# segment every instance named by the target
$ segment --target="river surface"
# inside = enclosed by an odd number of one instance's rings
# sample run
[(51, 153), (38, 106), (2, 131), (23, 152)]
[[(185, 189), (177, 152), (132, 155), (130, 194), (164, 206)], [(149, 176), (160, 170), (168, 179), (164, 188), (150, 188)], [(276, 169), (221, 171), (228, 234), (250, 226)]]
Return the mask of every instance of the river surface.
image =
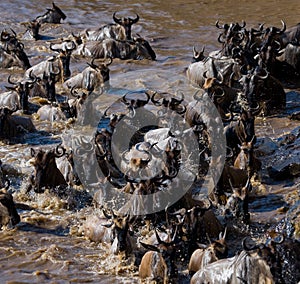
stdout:
[[(99, 27), (112, 21), (112, 14), (117, 11), (119, 16), (129, 16), (134, 18), (136, 13), (140, 16), (139, 22), (132, 27), (132, 35), (139, 34), (148, 40), (156, 53), (157, 61), (129, 61), (114, 60), (110, 67), (110, 90), (97, 100), (102, 110), (126, 92), (148, 89), (173, 93), (181, 91), (190, 99), (195, 91), (187, 82), (185, 71), (192, 59), (194, 45), (199, 51), (204, 46), (207, 53), (220, 48), (217, 38), (219, 32), (214, 22), (226, 23), (246, 21), (248, 28), (263, 23), (267, 26), (281, 27), (280, 20), (284, 20), (288, 27), (297, 24), (299, 20), (300, 8), (298, 0), (282, 1), (211, 0), (203, 1), (188, 0), (184, 1), (87, 1), (63, 0), (55, 3), (68, 15), (61, 25), (43, 25), (39, 32), (43, 37), (38, 41), (22, 40), (31, 64), (35, 64), (51, 54), (48, 44), (72, 33), (77, 34), (85, 29)], [(0, 144), (0, 157), (3, 163), (12, 166), (9, 172), (11, 188), (17, 202), (31, 206), (32, 210), (19, 210), (22, 221), (15, 229), (0, 231), (0, 283), (138, 283), (137, 271), (128, 260), (126, 264), (121, 265), (118, 257), (110, 254), (107, 247), (87, 240), (81, 233), (82, 224), (87, 216), (93, 214), (93, 208), (84, 208), (76, 212), (65, 209), (63, 201), (50, 197), (45, 194), (38, 196), (23, 194), (29, 175), (34, 171), (30, 161), (30, 148), (49, 148), (61, 141), (62, 134), (66, 136), (72, 127), (57, 123), (33, 121), (37, 129), (48, 132), (47, 136), (39, 135), (33, 136), (24, 143), (12, 145)], [(35, 1), (21, 0), (15, 1), (1, 0), (0, 5), (0, 29), (13, 29), (20, 38), (25, 31), (24, 23), (44, 13), (51, 5), (50, 1)], [(287, 194), (299, 188), (299, 181), (287, 182), (279, 183), (266, 182), (259, 187), (266, 197), (257, 201), (250, 209), (252, 222), (262, 226), (280, 221), (283, 216), (276, 211), (278, 203), (271, 205), (275, 194)], [(275, 139), (299, 126), (299, 122), (288, 119), (286, 115), (300, 109), (300, 95), (297, 89), (287, 89), (288, 96), (286, 112), (281, 116), (257, 119), (256, 132), (259, 138), (269, 137)], [(0, 90), (5, 91), (8, 74), (17, 79), (22, 76), (23, 71), (0, 70)], [(71, 71), (74, 74), (84, 69), (88, 59), (71, 58)], [(182, 279), (177, 283), (188, 283), (188, 279)], [(272, 191), (272, 197), (267, 197)]]

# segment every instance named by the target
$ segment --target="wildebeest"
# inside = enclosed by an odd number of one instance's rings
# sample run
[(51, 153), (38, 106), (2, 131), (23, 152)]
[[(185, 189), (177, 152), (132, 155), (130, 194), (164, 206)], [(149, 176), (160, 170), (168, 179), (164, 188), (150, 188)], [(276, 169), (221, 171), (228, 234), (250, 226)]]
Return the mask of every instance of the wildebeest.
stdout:
[(9, 225), (13, 226), (17, 225), (20, 221), (20, 217), (16, 209), (15, 203), (14, 203), (12, 194), (8, 193), (7, 191), (2, 189), (0, 192), (0, 227)]
[(122, 41), (114, 39), (104, 39), (103, 41), (95, 43), (95, 44), (90, 50), (91, 56), (95, 58), (107, 58), (112, 57), (110, 58), (131, 59), (144, 59), (155, 60), (156, 56), (148, 41), (143, 38), (139, 36), (135, 37), (131, 40)]
[(87, 37), (88, 40), (101, 41), (107, 38), (110, 38), (120, 40), (131, 40), (131, 26), (139, 21), (139, 17), (137, 14), (135, 19), (123, 17), (124, 18), (117, 18), (116, 13), (116, 11), (113, 15), (113, 19), (115, 23), (116, 24), (108, 24), (95, 30), (86, 30), (85, 33)]
[(260, 110), (266, 115), (278, 112), (284, 108), (286, 103), (286, 94), (283, 87), (281, 82), (274, 77), (264, 68), (258, 66), (245, 73), (244, 73), (240, 81), (243, 87), (243, 93), (247, 100), (248, 104), (248, 108), (253, 109), (257, 108), (258, 105), (260, 105)]
[(189, 209), (182, 208), (174, 212), (169, 214), (177, 217), (176, 223), (178, 226), (178, 234), (183, 236), (181, 238), (185, 239), (186, 243), (185, 247), (187, 251), (187, 255), (190, 256), (198, 246), (197, 247), (197, 243), (202, 243), (208, 240), (206, 238), (216, 238), (219, 236), (223, 229), (221, 224), (212, 210), (212, 203), (208, 206), (204, 206), (202, 202), (202, 205), (196, 205)]
[(13, 34), (10, 33), (5, 30), (4, 29), (1, 33), (0, 40), (0, 68), (3, 68), (18, 67), (25, 70), (31, 67), (28, 57), (24, 50), (24, 44), (17, 39), (16, 34), (12, 29)]
[(251, 189), (251, 185), (250, 178), (248, 178), (246, 185), (242, 187), (233, 187), (233, 186), (230, 179), (229, 180), (232, 190), (232, 192), (226, 203), (224, 212), (226, 217), (233, 217), (238, 219), (245, 223), (248, 223), (250, 219), (250, 216), (248, 208), (249, 202), (249, 192)]
[(91, 62), (92, 63), (87, 63), (89, 66), (85, 68), (82, 72), (75, 75), (64, 82), (63, 86), (66, 88), (70, 89), (77, 88), (81, 88), (86, 90), (89, 91), (97, 90), (103, 88), (105, 83), (109, 81), (109, 70), (108, 66), (112, 63), (112, 59), (111, 58), (107, 61), (109, 62), (104, 62), (98, 65), (97, 66), (94, 62), (94, 58)]
[(37, 16), (35, 20), (36, 21), (40, 23), (50, 23), (59, 24), (61, 21), (66, 19), (66, 16), (58, 6), (53, 2), (52, 3), (52, 8), (48, 8), (47, 11), (47, 12), (40, 16)]
[(239, 77), (240, 71), (240, 67), (239, 63), (234, 60), (233, 58), (229, 57), (223, 57), (219, 58), (212, 56), (208, 56), (201, 61), (195, 62), (190, 64), (186, 72), (187, 77), (190, 82), (195, 85), (202, 87), (205, 81), (204, 75), (205, 73), (207, 77), (216, 78), (219, 72), (223, 77), (223, 84), (229, 85), (230, 80), (233, 73), (236, 74), (236, 77)]
[(39, 40), (41, 37), (39, 33), (40, 27), (41, 27), (41, 23), (35, 20), (25, 23), (21, 23), (25, 25), (26, 29), (25, 33), (23, 34), (22, 39), (29, 40), (33, 39), (35, 40)]
[(29, 104), (28, 99), (30, 91), (36, 81), (36, 78), (32, 78), (31, 73), (29, 79), (16, 82), (11, 81), (11, 74), (8, 78), (8, 82), (14, 86), (6, 86), (6, 88), (10, 91), (0, 94), (0, 106), (4, 107), (8, 107), (8, 108), (17, 110), (22, 109), (24, 113), (28, 113), (29, 109)]
[(253, 112), (249, 111), (242, 110), (242, 111), (237, 121), (233, 121), (228, 125), (224, 127), (224, 130), (226, 138), (227, 145), (229, 148), (233, 150), (234, 158), (234, 160), (239, 152), (239, 145), (241, 145), (245, 142), (247, 143), (251, 141), (252, 141), (253, 146), (254, 145), (256, 141), (255, 130), (255, 116), (251, 113)]
[[(37, 118), (41, 121), (48, 121), (52, 123), (55, 121), (65, 121), (70, 117), (66, 114), (70, 113), (70, 109), (68, 103), (61, 103), (56, 106), (54, 105), (45, 105), (39, 108), (37, 112)], [(64, 112), (65, 108), (64, 105), (66, 105), (67, 111)]]
[(81, 185), (81, 182), (75, 168), (73, 153), (72, 149), (66, 151), (65, 155), (60, 158), (57, 159), (57, 166), (60, 171), (63, 175), (67, 183), (72, 186), (77, 185)]
[(67, 79), (71, 75), (70, 66), (70, 60), (72, 51), (75, 49), (75, 44), (71, 44), (66, 46), (65, 50), (58, 48), (54, 48), (54, 44), (50, 44), (50, 49), (59, 53), (58, 55), (50, 57), (26, 70), (24, 77), (26, 79), (30, 78), (30, 74), (34, 75), (34, 76), (42, 78), (43, 74), (50, 76), (51, 73), (56, 74), (56, 81), (60, 80), (63, 81)]
[(284, 47), (285, 47), (290, 43), (294, 44), (298, 42), (299, 42), (300, 38), (300, 23), (299, 23), (295, 25), (286, 29), (281, 35), (280, 37)]
[(157, 237), (158, 244), (157, 246), (149, 244), (142, 242), (140, 242), (142, 246), (149, 250), (143, 256), (141, 262), (139, 266), (139, 276), (142, 281), (145, 280), (156, 281), (156, 283), (165, 283), (163, 284), (172, 283), (176, 279), (177, 273), (177, 269), (175, 265), (175, 257), (177, 244), (175, 240), (176, 236), (176, 229), (173, 235), (169, 240), (162, 241), (155, 228), (156, 239)]
[(244, 170), (236, 168), (225, 163), (223, 170), (215, 188), (214, 195), (215, 196), (211, 196), (211, 198), (216, 201), (220, 204), (226, 204), (226, 200), (223, 199), (226, 198), (224, 194), (226, 192), (232, 192), (232, 187), (237, 188), (242, 188), (247, 184), (248, 178), (248, 174), (247, 170)]
[[(247, 170), (249, 177), (252, 177), (254, 173), (257, 173), (261, 168), (261, 163), (259, 159), (255, 157), (254, 151), (254, 147), (252, 139), (250, 142), (244, 142), (238, 147), (240, 147), (240, 151), (236, 158), (234, 162), (234, 166), (240, 169)], [(252, 138), (255, 139), (255, 137)]]
[(103, 212), (106, 218), (110, 220), (110, 224), (104, 225), (102, 226), (111, 227), (112, 227), (114, 238), (111, 249), (112, 253), (117, 254), (124, 254), (126, 258), (130, 253), (132, 253), (135, 246), (136, 246), (135, 242), (137, 242), (132, 239), (132, 231), (130, 221), (130, 214), (120, 215), (122, 214), (117, 214), (113, 211), (115, 210), (110, 210), (110, 215), (104, 208)]
[(12, 116), (12, 113), (16, 110), (11, 110), (5, 107), (6, 108), (0, 108), (0, 138), (10, 140), (16, 138), (21, 134), (23, 133), (32, 132), (36, 131), (36, 130), (30, 118), (26, 117), (18, 116)]
[(58, 68), (57, 73), (50, 72), (48, 76), (45, 71), (42, 76), (43, 77), (38, 77), (34, 76), (31, 74), (32, 79), (34, 80), (34, 84), (30, 90), (29, 95), (31, 97), (39, 97), (48, 99), (51, 103), (56, 101), (56, 77), (60, 71)]
[(34, 191), (38, 193), (42, 193), (45, 187), (48, 188), (54, 188), (58, 186), (67, 186), (67, 183), (63, 175), (59, 170), (56, 163), (56, 159), (64, 155), (65, 153), (65, 149), (58, 145), (55, 149), (53, 149), (46, 151), (40, 148), (37, 152), (35, 149), (31, 148), (31, 155), (34, 159), (33, 163), (34, 167), (34, 175), (30, 179), (31, 184), (29, 186), (27, 190), (29, 191), (33, 187)]
[(219, 239), (213, 242), (208, 245), (201, 245), (201, 247), (195, 250), (191, 256), (188, 266), (189, 273), (192, 274), (203, 268), (210, 263), (211, 263), (223, 258), (226, 258), (228, 253), (228, 248), (225, 240), (227, 228), (226, 227), (223, 235), (220, 233)]
[(284, 271), (282, 267), (283, 260), (278, 251), (278, 246), (285, 241), (283, 237), (278, 241), (273, 240), (265, 244), (260, 244), (249, 247), (246, 243), (246, 239), (243, 240), (243, 250), (235, 256), (226, 259), (222, 259), (208, 265), (194, 274), (191, 280), (190, 284), (201, 284), (216, 283), (220, 284), (231, 283), (268, 283), (272, 284), (277, 283), (290, 283), (288, 278), (284, 280), (283, 275)]

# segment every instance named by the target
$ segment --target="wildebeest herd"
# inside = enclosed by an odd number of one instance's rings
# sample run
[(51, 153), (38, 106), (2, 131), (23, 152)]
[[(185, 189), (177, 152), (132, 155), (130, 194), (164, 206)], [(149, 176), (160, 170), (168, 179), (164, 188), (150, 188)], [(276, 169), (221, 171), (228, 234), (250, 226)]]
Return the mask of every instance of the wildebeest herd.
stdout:
[[(47, 190), (61, 198), (71, 200), (68, 204), (68, 210), (78, 210), (86, 206), (95, 207), (95, 215), (87, 216), (83, 226), (83, 234), (91, 241), (110, 244), (112, 253), (121, 255), (125, 259), (134, 255), (136, 269), (141, 281), (155, 281), (159, 283), (180, 283), (184, 269), (189, 271), (185, 276), (192, 283), (297, 283), (300, 279), (299, 241), (277, 232), (266, 236), (260, 243), (255, 243), (236, 228), (245, 228), (250, 224), (249, 201), (253, 184), (259, 177), (262, 164), (255, 154), (256, 135), (254, 119), (258, 116), (267, 116), (281, 112), (286, 106), (285, 87), (295, 85), (300, 81), (300, 24), (288, 28), (282, 19), (280, 27), (260, 25), (250, 28), (244, 23), (216, 24), (220, 49), (205, 55), (205, 46), (200, 52), (193, 48), (193, 60), (186, 70), (187, 80), (199, 90), (189, 102), (184, 94), (173, 94), (149, 90), (133, 94), (127, 93), (106, 109), (91, 141), (80, 138), (80, 148), (73, 148), (62, 142), (51, 149), (30, 149), (34, 171), (27, 181), (25, 194), (42, 194)], [(10, 144), (26, 142), (26, 135), (43, 131), (36, 127), (32, 118), (53, 122), (58, 121), (84, 124), (85, 115), (89, 110), (91, 97), (109, 90), (110, 68), (116, 58), (123, 60), (156, 60), (156, 54), (148, 41), (139, 35), (133, 36), (131, 27), (140, 20), (140, 16), (119, 18), (117, 11), (113, 15), (113, 23), (93, 29), (87, 29), (78, 34), (70, 33), (59, 41), (53, 40), (48, 47), (54, 54), (31, 66), (22, 41), (43, 40), (40, 30), (41, 26), (49, 24), (60, 24), (67, 16), (55, 3), (45, 14), (37, 17), (26, 25), (27, 31), (20, 37), (12, 30), (1, 30), (0, 55), (0, 69), (22, 69), (22, 79), (12, 73), (7, 79), (7, 91), (0, 94), (0, 140)], [(21, 220), (1, 162), (0, 175), (0, 218), (2, 227), (17, 226)], [(220, 172), (220, 177), (204, 199), (199, 198), (198, 194), (209, 168), (217, 168), (222, 158), (226, 161)], [(132, 195), (131, 202), (116, 212), (103, 201), (110, 197), (111, 186), (119, 193)], [(173, 204), (165, 206), (157, 193), (171, 198), (172, 192), (182, 185), (183, 179), (192, 183), (190, 189)], [(213, 157), (214, 142), (213, 137), (226, 136), (225, 157)], [(122, 148), (112, 136), (118, 135), (121, 123), (124, 133), (133, 133), (128, 148)], [(88, 61), (87, 68), (73, 75), (70, 68), (71, 58)], [(243, 241), (235, 248), (229, 248), (227, 244), (228, 234), (235, 235)], [(86, 183), (92, 183), (96, 190), (92, 197), (85, 188)], [(151, 204), (142, 204), (141, 197), (151, 195)], [(215, 106), (218, 116), (208, 116), (202, 114), (211, 114), (211, 103)], [(189, 159), (192, 154), (197, 155), (197, 166)], [(160, 110), (156, 113), (146, 110), (147, 105)], [(147, 126), (139, 125), (140, 120), (152, 122)], [(192, 148), (186, 146), (192, 141), (196, 141)], [(112, 155), (120, 148), (119, 156)], [(95, 170), (98, 166), (101, 170), (101, 175)], [(179, 134), (173, 128), (174, 124), (179, 130)], [(164, 210), (154, 211), (162, 206)], [(82, 159), (78, 166), (78, 156)], [(139, 118), (142, 109), (143, 119)]]

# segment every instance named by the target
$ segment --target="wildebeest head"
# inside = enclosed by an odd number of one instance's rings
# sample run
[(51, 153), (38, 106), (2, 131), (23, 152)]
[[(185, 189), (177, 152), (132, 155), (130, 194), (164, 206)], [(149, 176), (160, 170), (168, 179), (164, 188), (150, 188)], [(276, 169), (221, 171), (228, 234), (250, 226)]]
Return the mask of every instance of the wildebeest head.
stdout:
[(109, 227), (113, 226), (113, 230), (116, 238), (117, 243), (117, 247), (115, 253), (121, 253), (125, 252), (126, 256), (130, 252), (132, 248), (130, 247), (131, 245), (129, 240), (130, 226), (130, 215), (128, 214), (121, 216), (123, 215), (118, 215), (112, 210), (110, 210), (111, 214), (107, 213), (104, 209), (103, 212), (106, 217), (107, 218), (111, 220), (111, 223), (106, 226), (110, 226)]
[(60, 61), (63, 77), (64, 80), (69, 77), (70, 77), (71, 73), (70, 68), (70, 60), (72, 52), (76, 47), (75, 43), (72, 41), (71, 41), (67, 44), (65, 44), (61, 46), (56, 46), (56, 45), (51, 43), (50, 45), (50, 49), (54, 51), (59, 53), (58, 56), (58, 60)]
[(128, 18), (125, 17), (121, 18), (117, 18), (116, 13), (116, 11), (113, 15), (113, 20), (118, 24), (124, 27), (125, 31), (126, 37), (127, 40), (131, 40), (131, 29), (132, 25), (138, 22), (139, 21), (139, 17), (136, 13), (136, 18), (134, 19), (128, 17)]
[(25, 25), (27, 29), (28, 30), (24, 33), (26, 34), (26, 32), (29, 33), (30, 38), (35, 38), (33, 39), (38, 40), (40, 39), (39, 30), (41, 26), (41, 23), (35, 20), (34, 20), (32, 21), (31, 21), (25, 24)]
[(238, 187), (234, 188), (232, 184), (230, 179), (229, 178), (229, 182), (232, 188), (233, 193), (232, 194), (227, 201), (225, 208), (225, 214), (228, 214), (234, 216), (234, 217), (239, 219), (243, 222), (248, 223), (250, 219), (250, 215), (248, 209), (249, 200), (248, 195), (251, 188), (251, 183), (249, 178), (246, 185), (242, 187)]
[[(159, 253), (165, 263), (167, 267), (163, 268), (166, 269), (165, 276), (164, 283), (169, 283), (167, 279), (172, 279), (176, 278), (177, 272), (177, 268), (175, 263), (176, 253), (176, 247), (177, 249), (179, 244), (176, 240), (177, 232), (177, 226), (173, 232), (173, 236), (169, 236), (168, 240), (163, 241), (160, 237), (156, 229), (154, 229), (158, 245), (154, 245), (145, 243), (144, 242), (140, 242), (141, 245), (148, 250), (152, 251), (152, 253), (156, 252)], [(161, 269), (162, 263), (153, 263), (150, 261), (149, 263), (147, 259), (143, 260), (143, 258), (140, 267), (140, 276), (143, 274), (149, 274), (145, 276), (150, 278), (150, 276), (159, 274), (157, 269)], [(147, 271), (146, 273), (141, 270)]]
[(7, 56), (11, 56), (14, 59), (12, 63), (9, 63), (12, 65), (6, 64), (9, 66), (3, 66), (6, 68), (13, 66), (18, 66), (24, 69), (27, 69), (31, 67), (29, 60), (24, 50), (24, 44), (17, 39), (16, 34), (12, 29), (12, 33), (10, 33), (5, 30), (4, 29), (1, 33), (0, 38), (1, 42), (0, 43), (1, 50), (7, 54)]
[(44, 187), (48, 187), (52, 188), (57, 186), (62, 185), (66, 186), (67, 184), (62, 174), (58, 169), (56, 163), (55, 158), (62, 157), (65, 153), (65, 149), (59, 146), (55, 147), (57, 148), (51, 150), (45, 151), (41, 149), (37, 152), (31, 147), (31, 155), (34, 159), (34, 166), (35, 170), (34, 177), (34, 190), (39, 193), (44, 191), (41, 189)]
[(17, 133), (17, 129), (15, 124), (11, 122), (11, 114), (16, 110), (10, 110), (9, 108), (5, 107), (4, 108), (0, 108), (0, 137), (7, 138), (15, 137)]
[(0, 191), (0, 227), (4, 225), (5, 226), (10, 224), (10, 225), (14, 226), (20, 222), (20, 217), (16, 209), (15, 204), (13, 200), (13, 196), (5, 190)]
[(112, 58), (109, 58), (107, 62), (104, 62), (98, 65), (94, 64), (94, 59), (89, 63), (88, 64), (90, 68), (89, 70), (85, 69), (83, 72), (83, 78), (82, 87), (89, 91), (92, 91), (97, 88), (101, 86), (106, 82), (108, 82), (110, 77), (109, 78), (110, 71), (108, 67), (112, 62)]
[(61, 9), (52, 2), (52, 8), (48, 8), (46, 13), (40, 16), (37, 16), (35, 20), (36, 21), (40, 23), (50, 23), (59, 24), (61, 20), (62, 18), (62, 20), (66, 19), (66, 15), (63, 13)]
[(156, 55), (154, 51), (150, 45), (148, 41), (138, 35), (138, 37), (134, 37), (133, 39), (137, 47), (137, 59), (145, 59), (154, 60), (156, 59)]
[(205, 47), (204, 45), (201, 51), (197, 51), (194, 46), (193, 49), (193, 54), (192, 63), (201, 61), (205, 59), (207, 57), (205, 56), (204, 55)]
[(19, 99), (21, 107), (24, 113), (27, 113), (29, 109), (29, 104), (28, 99), (30, 91), (30, 90), (34, 85), (35, 81), (36, 83), (37, 78), (32, 76), (30, 72), (30, 76), (31, 78), (30, 80), (26, 80), (19, 82), (13, 82), (11, 79), (11, 74), (8, 78), (8, 82), (14, 86), (6, 86), (7, 89), (15, 92), (19, 95)]

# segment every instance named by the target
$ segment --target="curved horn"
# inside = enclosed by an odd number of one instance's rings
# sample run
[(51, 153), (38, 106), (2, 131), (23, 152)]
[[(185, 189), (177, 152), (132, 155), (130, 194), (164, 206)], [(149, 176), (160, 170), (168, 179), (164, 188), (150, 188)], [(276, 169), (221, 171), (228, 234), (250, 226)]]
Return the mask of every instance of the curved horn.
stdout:
[(193, 98), (197, 101), (202, 101), (203, 98), (201, 93), (198, 91), (197, 90), (193, 96)]
[(10, 29), (12, 32), (15, 38), (16, 36), (17, 38), (17, 35), (15, 31), (11, 28)]
[(71, 51), (75, 49), (76, 47), (75, 43), (72, 41), (71, 42), (71, 47), (68, 47), (67, 43), (66, 45), (66, 49), (67, 51)]
[(282, 19), (281, 21), (282, 25), (282, 29), (277, 33), (280, 34), (284, 33), (286, 29), (286, 25), (284, 21)]
[(58, 48), (53, 48), (54, 43), (50, 43), (50, 47), (49, 45), (50, 50), (57, 52), (61, 52), (62, 50)]
[(219, 24), (219, 20), (217, 20), (215, 24), (215, 26), (219, 29), (224, 29), (225, 25), (221, 26)]
[(111, 57), (106, 58), (110, 61), (103, 63), (107, 66), (108, 66), (113, 62), (113, 58)]
[(104, 215), (107, 219), (112, 219), (112, 215), (109, 215), (105, 209), (103, 207), (102, 211)]
[[(185, 113), (187, 109), (188, 108), (184, 105), (181, 105), (181, 104), (176, 107), (176, 112), (180, 115)], [(180, 109), (181, 107), (181, 111)]]
[(264, 75), (260, 75), (256, 74), (254, 75), (257, 76), (259, 78), (263, 80), (267, 79), (269, 75), (269, 72), (266, 70), (265, 69), (266, 75), (262, 76)]
[(29, 74), (29, 79), (30, 77), (31, 81), (30, 83), (35, 83), (37, 80), (37, 76), (33, 74), (33, 70), (31, 70)]
[(5, 31), (2, 31), (1, 34), (1, 41), (7, 41), (8, 40), (10, 35), (8, 35), (10, 34)]
[[(163, 103), (158, 101), (160, 100), (155, 100), (155, 96), (159, 93), (157, 92), (156, 92), (152, 95), (151, 99), (152, 103), (157, 106), (161, 106), (162, 104)], [(161, 97), (160, 101), (162, 99)]]
[(246, 24), (245, 20), (242, 20), (242, 25), (240, 25), (240, 28), (244, 28), (246, 25)]
[(134, 19), (130, 19), (131, 24), (137, 23), (139, 20), (139, 16), (140, 15), (136, 14), (136, 18)]
[(88, 61), (87, 63), (90, 67), (94, 69), (98, 68), (99, 67), (95, 64), (94, 63), (95, 58), (93, 58), (90, 63)]
[(277, 243), (275, 244), (280, 244), (284, 242), (285, 238), (284, 235), (280, 234), (282, 235), (280, 235), (273, 239), (273, 242)]
[(117, 18), (116, 15), (117, 12), (114, 12), (113, 16), (113, 20), (118, 24), (121, 24), (122, 23), (121, 19)]
[(223, 83), (224, 79), (223, 75), (219, 70), (218, 73), (217, 77), (221, 78), (220, 79), (219, 81), (218, 79), (218, 83), (221, 84)]
[[(55, 156), (57, 157), (61, 157), (66, 153), (66, 149), (62, 146), (61, 145), (57, 145), (55, 149)], [(61, 153), (60, 151), (61, 149)]]
[(227, 227), (226, 225), (224, 232), (223, 236), (222, 237), (222, 232), (220, 232), (219, 236), (219, 240), (220, 239), (226, 240), (225, 239), (227, 232)]
[(8, 79), (7, 79), (9, 84), (14, 85), (16, 86), (18, 82), (13, 82), (11, 79), (11, 75), (12, 77), (11, 73), (8, 77)]
[(258, 248), (258, 247), (257, 245), (253, 245), (249, 247), (247, 243), (246, 245), (246, 241), (248, 237), (245, 237), (242, 241), (242, 246), (245, 251), (248, 251), (253, 250)]
[(223, 33), (220, 33), (219, 37), (218, 35), (218, 42), (224, 44), (225, 42), (226, 41), (222, 41), (221, 38), (223, 35)]
[(75, 92), (75, 86), (73, 86), (70, 91), (70, 93), (73, 97), (78, 98), (79, 98), (79, 96), (77, 92), (76, 90)]

